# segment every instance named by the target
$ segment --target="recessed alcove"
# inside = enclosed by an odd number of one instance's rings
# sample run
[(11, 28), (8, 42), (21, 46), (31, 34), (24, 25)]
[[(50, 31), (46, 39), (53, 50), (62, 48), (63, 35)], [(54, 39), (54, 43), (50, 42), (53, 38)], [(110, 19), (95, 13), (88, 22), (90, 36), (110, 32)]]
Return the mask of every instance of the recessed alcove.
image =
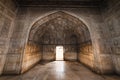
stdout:
[[(120, 18), (120, 7), (119, 9), (120, 1), (118, 0), (44, 0), (0, 0), (0, 76), (1, 74), (0, 80), (16, 80), (20, 79), (25, 80), (42, 80), (46, 79), (57, 80), (81, 80), (79, 79), (86, 80), (98, 80), (96, 79), (103, 80), (120, 80), (119, 73), (120, 75), (120, 52), (119, 48), (120, 42), (120, 26), (119, 22)], [(105, 74), (112, 74), (110, 76)], [(18, 74), (17, 76), (12, 74)]]

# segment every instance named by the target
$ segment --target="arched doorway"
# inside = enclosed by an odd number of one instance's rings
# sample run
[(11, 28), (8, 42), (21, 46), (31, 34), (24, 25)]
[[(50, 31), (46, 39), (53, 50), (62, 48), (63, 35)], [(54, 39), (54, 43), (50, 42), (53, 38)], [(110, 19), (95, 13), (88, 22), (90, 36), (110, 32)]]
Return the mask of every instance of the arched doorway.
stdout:
[[(71, 15), (61, 11), (59, 11), (46, 16), (46, 17), (43, 18), (34, 23), (30, 31), (29, 36), (26, 47), (25, 48), (25, 52), (23, 58), (23, 65), (26, 65), (24, 64), (29, 63), (29, 65), (23, 66), (21, 67), (25, 70), (22, 70), (22, 72), (26, 71), (27, 69), (38, 62), (42, 60), (47, 61), (52, 61), (56, 60), (56, 46), (59, 45), (63, 45), (64, 49), (64, 53), (63, 56), (64, 60), (73, 61), (79, 61), (83, 63), (91, 68), (93, 68), (94, 64), (93, 60), (94, 60), (93, 50), (92, 43), (90, 35), (90, 33), (87, 27), (82, 21), (75, 17)], [(32, 58), (35, 60), (29, 61), (31, 60), (27, 58)]]
[(64, 47), (62, 46), (56, 46), (56, 58), (57, 62), (59, 60), (63, 61), (61, 60), (64, 60), (64, 55), (63, 57), (64, 51)]

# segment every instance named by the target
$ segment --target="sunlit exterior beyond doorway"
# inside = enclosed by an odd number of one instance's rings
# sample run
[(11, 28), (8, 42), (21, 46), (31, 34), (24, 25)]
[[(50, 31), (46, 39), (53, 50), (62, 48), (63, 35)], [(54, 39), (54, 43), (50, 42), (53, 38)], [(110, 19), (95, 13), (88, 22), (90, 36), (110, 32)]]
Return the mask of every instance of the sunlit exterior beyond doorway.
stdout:
[(64, 50), (63, 52), (63, 46), (56, 46), (56, 60), (63, 60), (63, 54)]

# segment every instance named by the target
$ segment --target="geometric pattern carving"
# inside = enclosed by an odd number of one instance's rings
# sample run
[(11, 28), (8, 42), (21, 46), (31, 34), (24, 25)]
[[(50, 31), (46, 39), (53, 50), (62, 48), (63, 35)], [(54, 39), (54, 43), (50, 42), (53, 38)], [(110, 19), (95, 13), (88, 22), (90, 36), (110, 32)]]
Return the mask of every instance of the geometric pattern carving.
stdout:
[(0, 33), (0, 37), (2, 37), (7, 38), (9, 33), (9, 31), (11, 24), (11, 20), (10, 19), (5, 17), (5, 20)]

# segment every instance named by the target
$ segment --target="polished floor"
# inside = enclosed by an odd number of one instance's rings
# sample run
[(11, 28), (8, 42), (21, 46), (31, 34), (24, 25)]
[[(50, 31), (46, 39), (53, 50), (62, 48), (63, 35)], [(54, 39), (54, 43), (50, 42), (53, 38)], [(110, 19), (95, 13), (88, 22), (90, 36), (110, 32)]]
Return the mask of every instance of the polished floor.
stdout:
[(81, 64), (77, 62), (73, 62), (61, 61), (53, 61), (55, 62), (41, 63), (39, 64), (27, 72), (21, 75), (11, 76), (13, 75), (9, 76), (2, 76), (1, 75), (0, 80), (120, 80), (120, 76), (114, 75), (100, 75), (96, 74), (88, 69), (88, 68), (85, 67)]

